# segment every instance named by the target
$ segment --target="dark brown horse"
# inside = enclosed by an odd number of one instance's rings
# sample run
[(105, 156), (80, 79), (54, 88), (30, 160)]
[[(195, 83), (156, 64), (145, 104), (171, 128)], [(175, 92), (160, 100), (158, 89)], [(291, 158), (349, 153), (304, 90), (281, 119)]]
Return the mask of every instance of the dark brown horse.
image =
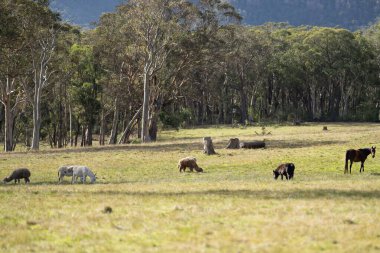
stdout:
[(355, 162), (361, 162), (360, 173), (363, 171), (364, 173), (364, 163), (368, 156), (368, 155), (372, 154), (373, 159), (375, 156), (376, 151), (376, 147), (372, 146), (371, 148), (358, 149), (358, 150), (351, 149), (346, 151), (345, 168), (344, 174), (348, 173), (348, 160), (350, 160), (350, 175), (351, 173), (352, 163)]

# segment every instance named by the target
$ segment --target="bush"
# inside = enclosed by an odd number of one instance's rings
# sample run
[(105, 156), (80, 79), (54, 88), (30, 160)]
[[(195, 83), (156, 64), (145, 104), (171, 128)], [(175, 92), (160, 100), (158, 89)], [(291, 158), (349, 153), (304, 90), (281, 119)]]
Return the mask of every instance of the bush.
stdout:
[(182, 109), (180, 112), (175, 114), (162, 111), (159, 116), (161, 122), (163, 126), (163, 128), (174, 128), (178, 130), (179, 128), (184, 126), (185, 125), (187, 121), (191, 120), (192, 116), (191, 112), (187, 109)]
[(296, 115), (293, 113), (289, 113), (287, 117), (287, 121), (292, 122), (296, 120)]

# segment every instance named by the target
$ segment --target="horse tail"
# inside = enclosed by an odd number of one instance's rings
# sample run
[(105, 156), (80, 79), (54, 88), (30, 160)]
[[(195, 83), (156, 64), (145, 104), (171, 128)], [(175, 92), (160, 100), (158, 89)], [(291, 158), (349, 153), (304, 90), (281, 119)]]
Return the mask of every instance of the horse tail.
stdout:
[(349, 152), (347, 149), (346, 154), (345, 163), (345, 167), (344, 174), (348, 173), (348, 164), (349, 156)]

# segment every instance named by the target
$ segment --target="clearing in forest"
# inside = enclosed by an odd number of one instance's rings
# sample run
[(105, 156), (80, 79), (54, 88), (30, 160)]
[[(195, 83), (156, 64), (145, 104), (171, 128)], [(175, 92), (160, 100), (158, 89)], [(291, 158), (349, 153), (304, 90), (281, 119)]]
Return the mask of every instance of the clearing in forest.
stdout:
[[(379, 157), (367, 159), (364, 173), (359, 173), (360, 164), (354, 163), (352, 175), (344, 175), (344, 159), (346, 149), (375, 146), (380, 138), (380, 124), (327, 124), (329, 131), (322, 131), (323, 125), (313, 124), (302, 126), (270, 126), (266, 128), (273, 133), (264, 137), (254, 134), (261, 131), (259, 127), (249, 127), (244, 129), (225, 127), (213, 127), (160, 132), (160, 139), (158, 143), (84, 149), (70, 149), (24, 153), (2, 154), (0, 174), (1, 180), (12, 170), (19, 167), (28, 167), (32, 173), (30, 185), (17, 185), (9, 184), (0, 186), (0, 252), (237, 252), (318, 252), (323, 250), (330, 252), (378, 252), (380, 248), (380, 172)], [(70, 178), (66, 177), (63, 184), (57, 186), (57, 167), (66, 164), (83, 164), (92, 169), (99, 176), (95, 185), (69, 185)], [(255, 150), (229, 150), (223, 149), (233, 136), (248, 141), (266, 139), (267, 148)], [(292, 162), (296, 165), (294, 181), (273, 180), (271, 171), (284, 162)], [(186, 156), (195, 156), (199, 165), (206, 173), (178, 173), (177, 160)], [(202, 154), (204, 136), (212, 136), (217, 155), (209, 156)]]

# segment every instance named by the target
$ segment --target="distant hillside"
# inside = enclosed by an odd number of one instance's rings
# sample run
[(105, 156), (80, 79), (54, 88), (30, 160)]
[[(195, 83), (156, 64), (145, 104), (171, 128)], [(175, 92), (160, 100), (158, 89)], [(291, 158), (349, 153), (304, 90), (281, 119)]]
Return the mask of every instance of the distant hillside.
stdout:
[(237, 8), (238, 8), (245, 18), (244, 22), (250, 24), (262, 24), (266, 22), (288, 22), (292, 25), (305, 25), (328, 26), (332, 27), (339, 26), (354, 30), (374, 22), (380, 17), (380, 0), (229, 0)]
[[(239, 10), (244, 17), (244, 23), (257, 25), (269, 22), (288, 22), (293, 25), (339, 26), (354, 30), (374, 22), (380, 17), (380, 0), (227, 0), (231, 3)], [(62, 12), (64, 18), (73, 22), (73, 23), (88, 26), (92, 21), (97, 21), (101, 13), (113, 11), (115, 7), (123, 1), (121, 0), (52, 0), (52, 7)]]

